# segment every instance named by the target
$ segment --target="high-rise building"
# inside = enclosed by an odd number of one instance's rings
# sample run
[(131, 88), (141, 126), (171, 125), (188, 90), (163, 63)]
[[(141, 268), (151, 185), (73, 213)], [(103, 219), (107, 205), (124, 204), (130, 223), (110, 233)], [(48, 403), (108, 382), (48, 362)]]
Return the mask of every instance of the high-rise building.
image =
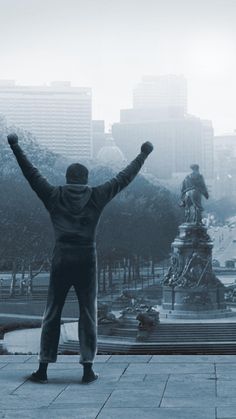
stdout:
[(198, 163), (202, 171), (206, 177), (211, 179), (213, 174), (212, 146), (213, 128), (207, 120), (209, 126), (206, 130), (206, 122), (202, 121), (197, 117), (189, 117), (182, 119), (169, 119), (162, 121), (147, 121), (127, 123), (120, 122), (113, 125), (112, 129), (112, 133), (117, 144), (121, 149), (128, 160), (132, 159), (137, 151), (140, 144), (144, 141), (150, 141), (154, 144), (155, 152), (147, 161), (146, 166), (151, 172), (160, 178), (169, 179), (176, 173), (189, 172), (189, 166), (193, 163)]
[(93, 153), (93, 157), (96, 158), (98, 153), (100, 150), (105, 144), (105, 136), (106, 138), (105, 129), (105, 121), (103, 120), (92, 120), (92, 139)]
[(187, 112), (187, 82), (184, 76), (174, 75), (164, 75), (162, 76), (144, 76), (141, 82), (137, 84), (133, 91), (133, 108), (136, 109), (144, 108), (149, 109), (159, 108), (163, 107), (172, 109), (177, 108), (182, 109), (183, 114)]
[(214, 139), (214, 194), (216, 199), (220, 199), (226, 196), (236, 196), (236, 131), (229, 133), (215, 136)]
[(16, 85), (14, 81), (4, 81), (0, 83), (0, 111), (7, 119), (8, 126), (15, 125), (31, 132), (42, 145), (69, 158), (83, 158), (87, 159), (92, 157), (92, 131), (91, 126), (92, 116), (92, 93), (90, 88), (84, 87), (75, 87), (71, 86), (70, 82), (53, 82), (49, 85), (41, 86), (22, 86)]
[[(133, 109), (129, 109), (121, 110), (120, 117), (120, 122), (112, 125), (112, 133), (117, 145), (122, 151), (128, 160), (132, 159), (137, 151), (140, 144), (144, 141), (150, 141), (154, 144), (155, 150), (146, 163), (146, 167), (155, 175), (160, 178), (167, 180), (179, 174), (189, 172), (189, 166), (193, 163), (198, 163), (202, 172), (207, 179), (211, 180), (213, 176), (213, 130), (211, 121), (206, 121), (186, 113), (187, 106), (186, 79), (175, 76), (162, 76), (164, 77), (151, 78), (158, 81), (156, 91), (151, 95), (151, 85), (156, 84), (153, 82), (149, 84), (145, 77), (139, 87), (139, 95), (137, 95), (137, 88), (135, 88), (134, 95), (134, 105)], [(173, 91), (167, 89), (169, 79), (173, 81)], [(157, 94), (158, 89), (163, 92), (162, 96)], [(161, 81), (163, 81), (165, 87), (161, 88)], [(165, 98), (164, 92), (166, 92), (167, 97)], [(179, 84), (179, 88), (175, 87)]]

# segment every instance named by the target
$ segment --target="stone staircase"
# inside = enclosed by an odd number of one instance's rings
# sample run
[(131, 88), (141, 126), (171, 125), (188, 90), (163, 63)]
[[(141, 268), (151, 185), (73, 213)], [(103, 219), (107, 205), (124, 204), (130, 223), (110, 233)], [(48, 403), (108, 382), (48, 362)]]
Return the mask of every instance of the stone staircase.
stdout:
[[(136, 339), (137, 333), (137, 329), (132, 331), (130, 329), (122, 328), (111, 336), (98, 335), (98, 353), (101, 354), (189, 354), (236, 354), (236, 323), (166, 323), (158, 325), (156, 329), (147, 336), (143, 342)], [(79, 345), (78, 341), (69, 340), (59, 345), (59, 351), (79, 352)]]
[(159, 324), (155, 330), (148, 336), (147, 342), (172, 342), (176, 343), (191, 342), (197, 342), (202, 341), (207, 342), (230, 341), (236, 342), (236, 323), (170, 323), (166, 323), (164, 324)]

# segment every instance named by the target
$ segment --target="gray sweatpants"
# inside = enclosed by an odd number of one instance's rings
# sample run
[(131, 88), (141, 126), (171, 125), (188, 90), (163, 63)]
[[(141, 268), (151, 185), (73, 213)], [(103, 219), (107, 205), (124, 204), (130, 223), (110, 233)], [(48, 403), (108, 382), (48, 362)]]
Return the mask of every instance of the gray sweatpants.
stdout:
[(67, 293), (73, 285), (79, 302), (79, 318), (78, 331), (80, 346), (80, 364), (93, 363), (96, 354), (97, 346), (97, 268), (96, 249), (93, 247), (64, 246), (56, 245), (53, 256), (52, 263), (46, 308), (43, 316), (40, 347), (39, 361), (47, 363), (56, 362), (60, 333), (60, 329), (61, 315)]

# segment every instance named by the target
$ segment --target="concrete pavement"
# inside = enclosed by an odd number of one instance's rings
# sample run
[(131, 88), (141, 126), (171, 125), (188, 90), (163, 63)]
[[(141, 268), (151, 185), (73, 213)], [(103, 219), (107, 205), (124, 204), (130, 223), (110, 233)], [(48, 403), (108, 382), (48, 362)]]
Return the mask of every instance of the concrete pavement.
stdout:
[(80, 384), (82, 372), (78, 355), (64, 355), (58, 356), (58, 362), (48, 367), (49, 384), (37, 384), (27, 381), (27, 376), (37, 368), (37, 356), (23, 355), (1, 355), (0, 360), (0, 418), (13, 418), (36, 419), (53, 418), (66, 419), (70, 418), (83, 419), (204, 419), (236, 419), (236, 355), (222, 356), (188, 356), (112, 355), (105, 355), (97, 356), (95, 366), (96, 371), (100, 374), (99, 380), (87, 386)]

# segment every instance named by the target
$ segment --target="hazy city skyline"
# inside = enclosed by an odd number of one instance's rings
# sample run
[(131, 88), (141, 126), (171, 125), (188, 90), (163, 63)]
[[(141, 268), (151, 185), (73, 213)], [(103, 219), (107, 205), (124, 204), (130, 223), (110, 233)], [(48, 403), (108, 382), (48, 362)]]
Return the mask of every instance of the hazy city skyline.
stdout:
[(188, 109), (190, 113), (205, 119), (212, 120), (216, 134), (233, 130), (236, 126), (234, 109), (236, 105), (236, 62), (234, 48), (236, 37), (235, 19), (236, 15), (236, 2), (232, 0), (180, 0), (176, 1), (142, 0), (48, 0), (7, 0), (0, 0), (0, 31), (2, 42), (0, 47), (1, 59), (0, 79), (14, 79), (20, 84), (40, 84), (56, 80), (69, 80), (76, 86), (90, 86), (93, 90), (93, 119), (105, 119), (107, 128), (114, 122), (119, 121), (119, 110), (132, 106), (132, 91), (143, 75), (182, 74), (188, 79)]

